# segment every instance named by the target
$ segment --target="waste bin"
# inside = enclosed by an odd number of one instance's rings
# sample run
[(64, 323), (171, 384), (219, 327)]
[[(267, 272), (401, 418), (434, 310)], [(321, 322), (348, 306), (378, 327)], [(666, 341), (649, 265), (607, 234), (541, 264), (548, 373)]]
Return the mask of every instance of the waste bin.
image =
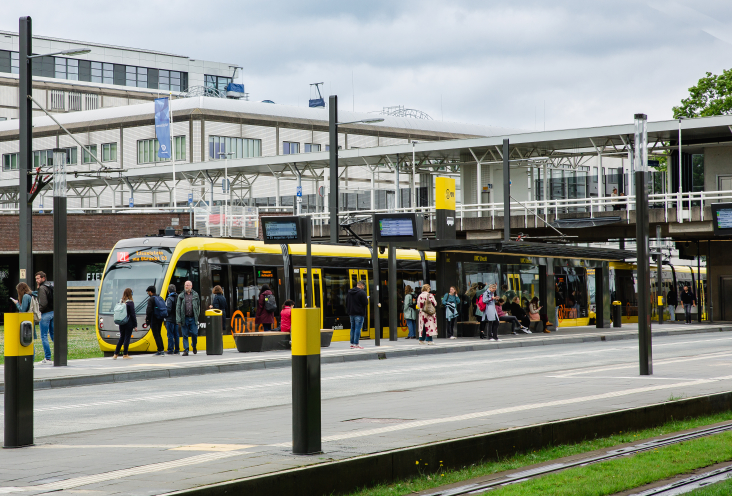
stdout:
[(206, 328), (206, 355), (223, 355), (223, 332), (222, 328), (223, 324), (223, 315), (221, 310), (217, 309), (210, 309), (205, 311), (207, 327)]
[(613, 327), (621, 328), (622, 310), (622, 305), (620, 301), (612, 301), (612, 319)]

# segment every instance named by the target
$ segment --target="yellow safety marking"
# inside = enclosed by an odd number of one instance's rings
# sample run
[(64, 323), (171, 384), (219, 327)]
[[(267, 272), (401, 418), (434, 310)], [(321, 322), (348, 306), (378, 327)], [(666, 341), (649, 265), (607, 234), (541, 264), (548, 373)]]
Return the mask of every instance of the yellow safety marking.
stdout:
[(320, 334), (320, 308), (293, 308), (291, 311), (291, 328), (292, 356), (320, 355), (321, 332)]
[(32, 356), (34, 353), (34, 345), (33, 341), (29, 346), (21, 346), (20, 341), (20, 324), (24, 321), (34, 322), (33, 314), (29, 312), (24, 313), (8, 313), (4, 314), (5, 321), (4, 326), (4, 356), (8, 357), (13, 356)]
[(253, 447), (257, 445), (221, 444), (193, 444), (195, 445), (182, 446), (169, 449), (171, 451), (203, 451), (220, 452), (237, 451)]
[(447, 177), (435, 177), (435, 187), (436, 209), (443, 210), (455, 210), (456, 206), (455, 183), (455, 179)]

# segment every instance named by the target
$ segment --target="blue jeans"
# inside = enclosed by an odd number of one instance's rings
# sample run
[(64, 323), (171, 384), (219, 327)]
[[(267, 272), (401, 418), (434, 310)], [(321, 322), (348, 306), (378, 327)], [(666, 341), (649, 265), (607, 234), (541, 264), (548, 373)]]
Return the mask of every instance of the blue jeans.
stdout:
[(350, 337), (351, 345), (358, 345), (363, 324), (364, 320), (364, 316), (350, 316), (351, 327), (350, 332)]
[(166, 321), (165, 324), (167, 330), (168, 346), (168, 352), (179, 352), (179, 339), (180, 335), (179, 326), (175, 322), (171, 321)]
[(54, 340), (54, 327), (53, 323), (54, 311), (49, 311), (51, 312), (42, 313), (41, 318), (40, 324), (42, 345), (43, 345), (45, 360), (52, 360), (50, 346), (48, 339), (49, 335), (50, 335), (51, 340)]
[(182, 326), (182, 333), (184, 349), (185, 351), (189, 351), (189, 346), (188, 337), (191, 336), (191, 344), (194, 349), (198, 349), (197, 348), (198, 324), (193, 317), (185, 317), (185, 321)]
[(417, 324), (416, 320), (412, 319), (406, 319), (406, 321), (408, 329), (408, 337), (411, 338), (417, 338), (417, 335), (416, 330)]

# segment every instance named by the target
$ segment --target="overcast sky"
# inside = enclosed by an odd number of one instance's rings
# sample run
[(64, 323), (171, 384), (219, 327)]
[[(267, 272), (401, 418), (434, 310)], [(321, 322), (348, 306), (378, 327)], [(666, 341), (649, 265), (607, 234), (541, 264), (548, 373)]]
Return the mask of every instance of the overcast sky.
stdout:
[(310, 95), (309, 83), (325, 81), (325, 94), (339, 94), (341, 108), (372, 111), (396, 104), (425, 111), (435, 119), (528, 129), (556, 129), (630, 122), (634, 113), (645, 112), (651, 121), (671, 118), (671, 110), (706, 71), (717, 73), (732, 67), (732, 0), (665, 1), (474, 1), (268, 1), (146, 1), (102, 2), (68, 0), (2, 0), (1, 29), (18, 31), (17, 17), (32, 15), (34, 34), (170, 52), (195, 58), (243, 65), (244, 82), (252, 100), (270, 99), (282, 104), (305, 106)]

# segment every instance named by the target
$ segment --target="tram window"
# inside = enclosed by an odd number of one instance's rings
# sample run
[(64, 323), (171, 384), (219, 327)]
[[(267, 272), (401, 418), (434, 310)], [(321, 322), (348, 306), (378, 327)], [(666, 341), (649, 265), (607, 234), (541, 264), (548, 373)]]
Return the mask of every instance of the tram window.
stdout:
[[(280, 301), (278, 288), (277, 269), (274, 267), (262, 267), (258, 266), (256, 269), (256, 286), (258, 287), (257, 298), (258, 298), (261, 287), (265, 284), (267, 284), (274, 295), (279, 309)], [(279, 315), (279, 311), (275, 311), (275, 315)]]
[(348, 269), (328, 269), (323, 271), (323, 294), (324, 302), (323, 309), (325, 317), (336, 317), (347, 316), (346, 305), (346, 299), (350, 286)]
[(186, 281), (190, 280), (192, 283), (194, 292), (195, 290), (201, 296), (200, 284), (199, 263), (191, 261), (179, 261), (176, 265), (171, 277), (170, 284), (174, 284), (176, 288), (176, 292), (180, 293), (184, 291), (184, 286)]
[(212, 294), (201, 295), (202, 300), (202, 304), (206, 309), (213, 302), (213, 287), (217, 286), (221, 286), (226, 301), (229, 308), (226, 309), (226, 317), (227, 319), (231, 317), (231, 302), (229, 284), (229, 265), (210, 264), (211, 282), (211, 288), (207, 290)]
[(245, 317), (254, 317), (256, 313), (256, 307), (258, 299), (259, 289), (255, 283), (254, 272), (254, 268), (247, 266), (238, 266), (232, 265), (231, 267), (234, 286), (234, 298), (235, 310), (241, 311)]
[(580, 318), (588, 316), (587, 309), (588, 298), (587, 293), (587, 278), (586, 269), (582, 268), (566, 267), (561, 267), (555, 278), (555, 302), (557, 306), (564, 309), (565, 314), (564, 318)]

